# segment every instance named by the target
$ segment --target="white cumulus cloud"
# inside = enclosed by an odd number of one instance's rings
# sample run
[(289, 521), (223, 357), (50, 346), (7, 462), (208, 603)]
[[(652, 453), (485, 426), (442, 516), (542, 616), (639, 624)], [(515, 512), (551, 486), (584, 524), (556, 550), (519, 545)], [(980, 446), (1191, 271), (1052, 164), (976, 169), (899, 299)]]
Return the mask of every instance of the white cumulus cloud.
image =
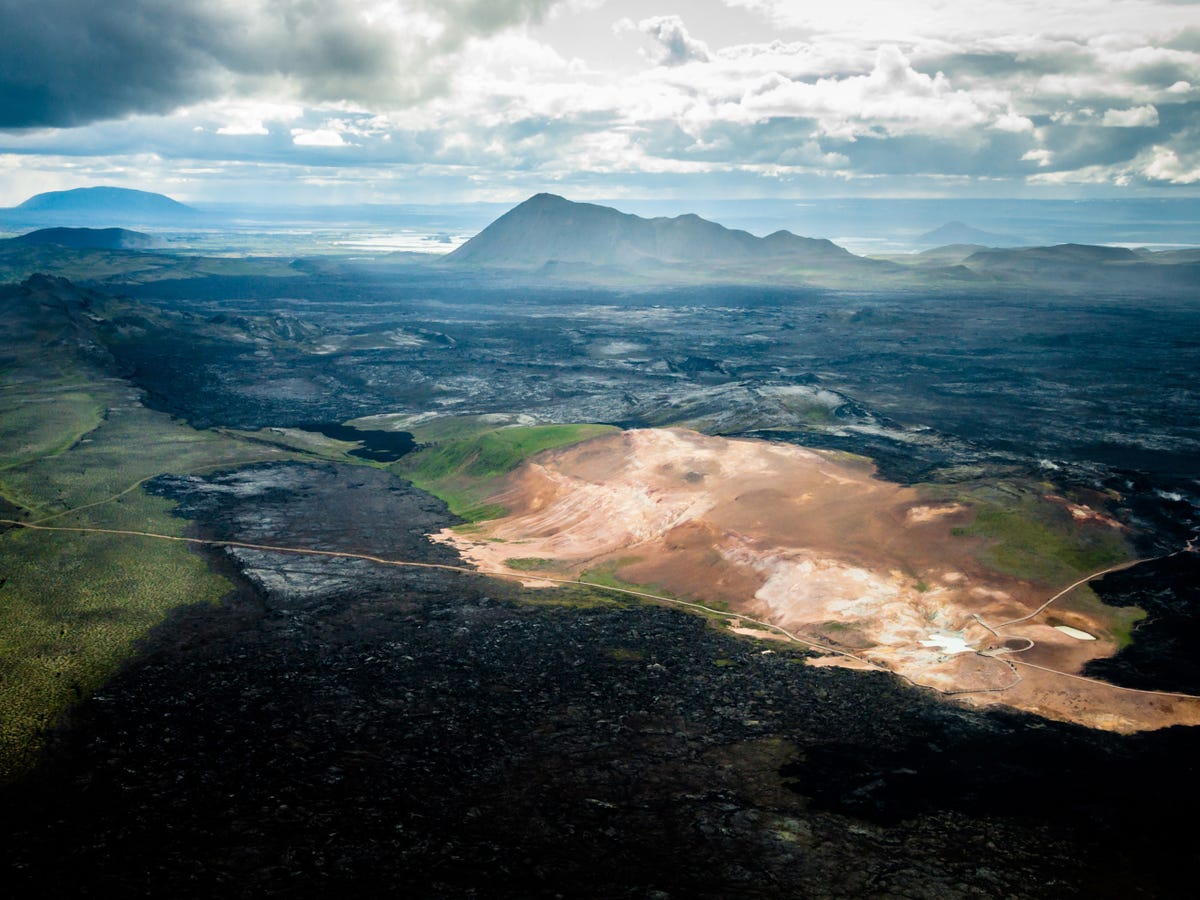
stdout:
[(1102, 122), (1103, 126), (1124, 128), (1139, 127), (1156, 127), (1159, 123), (1159, 115), (1157, 110), (1152, 104), (1128, 109), (1109, 109), (1103, 114)]
[(341, 147), (347, 144), (339, 132), (329, 129), (316, 129), (312, 130), (298, 129), (291, 130), (293, 142), (296, 146), (309, 147)]
[[(710, 57), (709, 48), (704, 42), (694, 38), (689, 33), (679, 15), (655, 16), (639, 21), (636, 26), (637, 30), (650, 37), (655, 43), (655, 48), (649, 56), (659, 65), (676, 66), (691, 62), (707, 62)], [(622, 20), (617, 27), (622, 30), (632, 27), (632, 23), (627, 20)]]
[(1156, 146), (1151, 149), (1144, 167), (1144, 174), (1153, 180), (1182, 185), (1187, 185), (1200, 183), (1200, 160), (1195, 153), (1190, 161), (1183, 160), (1176, 151), (1166, 147)]

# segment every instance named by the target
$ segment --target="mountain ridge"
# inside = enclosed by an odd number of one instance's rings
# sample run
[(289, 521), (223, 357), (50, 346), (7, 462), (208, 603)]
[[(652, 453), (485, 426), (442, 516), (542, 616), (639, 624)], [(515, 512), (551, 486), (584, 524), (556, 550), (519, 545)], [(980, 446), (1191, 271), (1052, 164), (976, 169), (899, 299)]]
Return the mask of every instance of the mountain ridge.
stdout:
[(769, 260), (808, 265), (865, 261), (828, 240), (800, 237), (782, 229), (762, 238), (738, 229), (731, 229), (691, 213), (673, 217), (645, 218), (596, 204), (575, 202), (551, 193), (538, 193), (504, 214), (446, 257), (447, 262), (506, 268), (537, 268), (553, 263), (635, 267), (646, 264), (718, 264)]

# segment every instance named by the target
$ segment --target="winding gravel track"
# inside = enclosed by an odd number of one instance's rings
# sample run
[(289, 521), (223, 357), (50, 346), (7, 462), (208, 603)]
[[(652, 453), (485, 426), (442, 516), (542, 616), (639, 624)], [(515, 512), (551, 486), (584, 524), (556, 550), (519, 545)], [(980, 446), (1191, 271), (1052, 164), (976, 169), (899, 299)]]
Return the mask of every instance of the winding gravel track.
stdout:
[[(200, 546), (226, 547), (331, 558), (356, 559), (387, 566), (437, 570), (473, 575), (482, 575), (522, 580), (536, 579), (550, 583), (566, 585), (581, 585), (617, 594), (637, 597), (706, 613), (762, 627), (784, 636), (797, 644), (857, 661), (873, 670), (892, 674), (915, 686), (930, 689), (947, 696), (978, 693), (1001, 693), (1014, 687), (1022, 680), (1015, 664), (1120, 691), (1145, 695), (1190, 699), (1200, 699), (1198, 695), (1124, 687), (1090, 677), (1064, 672), (1015, 659), (1003, 659), (991, 654), (984, 655), (1005, 663), (1013, 670), (1016, 680), (1011, 684), (997, 688), (969, 690), (949, 690), (926, 684), (855, 654), (809, 640), (770, 622), (761, 621), (745, 615), (716, 609), (692, 602), (641, 591), (578, 580), (497, 570), (486, 570), (448, 564), (389, 559), (362, 553), (261, 544), (228, 540), (193, 538), (142, 531), (79, 526), (51, 526), (11, 519), (0, 519), (0, 524), (40, 531), (103, 534), (161, 540)], [(998, 628), (1028, 620), (1077, 587), (1097, 577), (1147, 561), (1135, 560), (1088, 575), (1059, 592), (1027, 616), (1001, 624)], [(1190, 542), (1187, 547), (1169, 556), (1193, 550)], [(994, 629), (976, 617), (981, 625), (996, 634)]]

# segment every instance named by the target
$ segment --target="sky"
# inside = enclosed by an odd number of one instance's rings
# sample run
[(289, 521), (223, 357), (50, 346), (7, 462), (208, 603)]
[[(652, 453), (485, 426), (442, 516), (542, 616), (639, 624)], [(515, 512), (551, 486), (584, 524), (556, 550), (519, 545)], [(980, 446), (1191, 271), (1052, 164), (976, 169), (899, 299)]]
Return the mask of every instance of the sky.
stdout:
[(0, 205), (13, 205), (40, 191), (108, 184), (159, 191), (186, 202), (407, 203), (519, 200), (544, 189), (580, 200), (604, 198), (957, 197), (1045, 197), (1200, 196), (1200, 0), (685, 0), (62, 0), (0, 0)]

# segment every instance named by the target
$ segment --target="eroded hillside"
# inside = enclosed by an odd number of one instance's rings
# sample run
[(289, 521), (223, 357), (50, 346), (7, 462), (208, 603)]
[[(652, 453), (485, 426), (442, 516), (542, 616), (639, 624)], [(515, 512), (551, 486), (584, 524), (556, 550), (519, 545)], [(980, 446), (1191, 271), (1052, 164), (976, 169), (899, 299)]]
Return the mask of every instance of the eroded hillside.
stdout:
[[(1180, 697), (1137, 693), (1077, 676), (1087, 661), (1114, 653), (1130, 614), (1066, 592), (1049, 609), (1030, 616), (1068, 585), (1012, 573), (994, 552), (998, 541), (973, 526), (980, 512), (970, 497), (885, 482), (863, 458), (753, 440), (729, 440), (676, 428), (615, 433), (541, 455), (513, 472), (490, 499), (510, 512), (465, 534), (448, 529), (439, 536), (484, 570), (523, 573), (536, 585), (538, 574), (561, 578), (606, 571), (623, 582), (742, 614), (793, 633), (802, 640), (836, 651), (820, 662), (882, 666), (922, 685), (979, 703), (995, 702), (1095, 727), (1127, 731), (1200, 721), (1200, 702)], [(1124, 566), (1122, 526), (1098, 511), (1047, 496), (1043, 502), (1062, 504), (1071, 538), (1100, 549), (1089, 561), (1099, 571)]]

